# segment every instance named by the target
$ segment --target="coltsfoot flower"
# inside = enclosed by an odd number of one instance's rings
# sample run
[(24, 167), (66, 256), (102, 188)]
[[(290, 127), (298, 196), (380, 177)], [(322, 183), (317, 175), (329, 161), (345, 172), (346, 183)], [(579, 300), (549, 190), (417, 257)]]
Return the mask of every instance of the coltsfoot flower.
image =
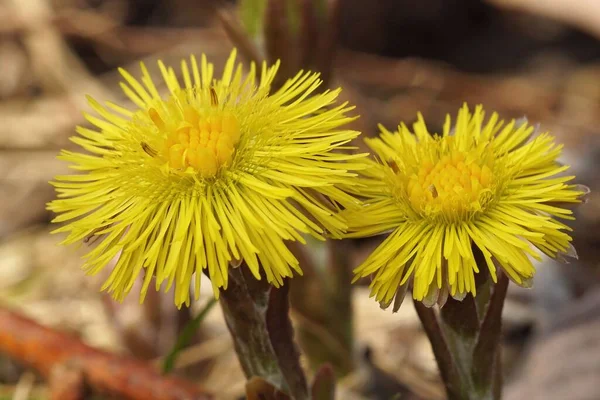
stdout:
[[(476, 296), (475, 274), (486, 267), (493, 280), (497, 280), (497, 269), (501, 268), (510, 279), (521, 286), (530, 286), (535, 270), (532, 259), (540, 260), (540, 251), (554, 258), (561, 253), (576, 255), (570, 243), (569, 228), (555, 218), (572, 219), (571, 210), (561, 207), (561, 203), (575, 203), (583, 193), (574, 185), (567, 184), (575, 177), (558, 175), (569, 168), (556, 163), (562, 147), (555, 144), (553, 137), (546, 133), (538, 135), (525, 121), (512, 121), (506, 125), (495, 112), (484, 124), (484, 112), (479, 105), (473, 113), (465, 106), (459, 111), (454, 129), (448, 115), (441, 135), (430, 135), (421, 114), (414, 126), (414, 135), (403, 123), (394, 134), (382, 128), (380, 138), (366, 139), (367, 143), (379, 158), (365, 173), (363, 194), (366, 198), (363, 210), (346, 212), (352, 237), (368, 236), (392, 231), (383, 243), (355, 270), (356, 278), (372, 276), (372, 295), (386, 307), (397, 296), (400, 303), (409, 283), (413, 280), (413, 298), (428, 305), (444, 302), (449, 294), (460, 300), (469, 292)], [(481, 253), (483, 262), (477, 264), (473, 249)]]
[(174, 70), (158, 63), (169, 94), (162, 97), (144, 65), (140, 81), (121, 69), (124, 81), (120, 86), (137, 107), (130, 109), (111, 103), (102, 104), (90, 98), (89, 103), (100, 117), (85, 115), (97, 129), (77, 128), (78, 136), (71, 139), (88, 153), (63, 150), (59, 158), (67, 161), (82, 174), (56, 177), (53, 183), (59, 195), (47, 208), (59, 214), (53, 222), (69, 222), (54, 232), (68, 232), (66, 244), (99, 237), (101, 242), (86, 255), (85, 269), (93, 275), (119, 254), (116, 265), (103, 287), (120, 300), (130, 291), (137, 276), (143, 271), (145, 275), (141, 296), (142, 300), (154, 276), (157, 290), (166, 282), (165, 290), (175, 284), (175, 303), (179, 306), (190, 301), (190, 285), (195, 272), (194, 293), (198, 296), (202, 271), (207, 270), (216, 296), (219, 288), (227, 288), (228, 268), (244, 262), (258, 280), (263, 276), (274, 285), (281, 285), (284, 278), (301, 272), (298, 262), (285, 245), (286, 240), (304, 242), (303, 233), (323, 239), (325, 234), (339, 238), (347, 226), (336, 211), (356, 205), (356, 200), (341, 188), (353, 185), (361, 156), (339, 151), (360, 133), (340, 127), (353, 119), (345, 114), (353, 108), (345, 104), (334, 105), (340, 89), (316, 94), (320, 81), (317, 74), (301, 72), (273, 94), (269, 90), (279, 64), (269, 68), (264, 64), (258, 76), (254, 64), (244, 78), (241, 64), (236, 64), (234, 50), (227, 62), (221, 80), (213, 79), (213, 66), (202, 55), (200, 66), (194, 57), (181, 63), (183, 83), (177, 78)]

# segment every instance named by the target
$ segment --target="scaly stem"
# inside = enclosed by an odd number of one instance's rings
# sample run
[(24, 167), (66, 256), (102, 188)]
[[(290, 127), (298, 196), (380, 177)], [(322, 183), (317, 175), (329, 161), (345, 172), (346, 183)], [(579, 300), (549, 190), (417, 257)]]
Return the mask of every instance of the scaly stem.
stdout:
[(230, 332), (239, 361), (247, 378), (261, 377), (283, 392), (287, 393), (296, 400), (308, 399), (307, 383), (299, 362), (299, 354), (293, 339), (293, 331), (289, 318), (288, 289), (287, 284), (280, 288), (275, 288), (263, 280), (259, 281), (252, 276), (246, 265), (242, 264), (239, 268), (230, 268), (228, 289), (221, 291), (219, 300)]
[(421, 302), (415, 302), (415, 307), (431, 344), (449, 400), (500, 400), (502, 379), (500, 356), (502, 310), (507, 290), (508, 280), (505, 275), (499, 273), (498, 282), (488, 291), (481, 291), (476, 301), (470, 294), (461, 302), (450, 298), (437, 317), (434, 309), (426, 308)]
[(459, 399), (463, 398), (468, 389), (464, 387), (464, 378), (460, 376), (460, 372), (456, 361), (444, 337), (440, 328), (438, 319), (435, 314), (434, 310), (423, 305), (421, 302), (415, 301), (414, 305), (433, 350), (439, 369), (441, 377), (446, 389), (449, 399)]

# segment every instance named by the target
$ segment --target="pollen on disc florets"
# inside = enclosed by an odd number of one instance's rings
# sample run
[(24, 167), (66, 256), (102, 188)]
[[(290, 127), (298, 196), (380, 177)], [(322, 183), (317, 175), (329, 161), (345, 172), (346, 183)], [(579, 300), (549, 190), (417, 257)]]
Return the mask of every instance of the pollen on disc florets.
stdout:
[[(196, 172), (201, 178), (210, 178), (216, 175), (221, 168), (230, 165), (240, 138), (240, 129), (238, 120), (232, 113), (218, 108), (218, 100), (215, 92), (211, 88), (210, 95), (211, 105), (203, 107), (196, 104), (182, 104), (180, 112), (170, 113), (168, 121), (164, 120), (156, 109), (152, 107), (147, 110), (148, 116), (164, 139), (164, 143), (159, 155), (164, 159), (170, 170), (179, 171)], [(144, 150), (151, 155), (149, 151)]]
[(431, 152), (426, 150), (417, 157), (414, 164), (404, 171), (395, 170), (396, 182), (402, 182), (396, 190), (396, 197), (408, 200), (408, 204), (416, 214), (422, 217), (442, 218), (450, 221), (467, 217), (483, 209), (493, 197), (496, 179), (492, 157), (483, 157), (476, 149), (463, 151), (452, 147), (452, 137), (439, 138), (437, 143), (442, 150)]

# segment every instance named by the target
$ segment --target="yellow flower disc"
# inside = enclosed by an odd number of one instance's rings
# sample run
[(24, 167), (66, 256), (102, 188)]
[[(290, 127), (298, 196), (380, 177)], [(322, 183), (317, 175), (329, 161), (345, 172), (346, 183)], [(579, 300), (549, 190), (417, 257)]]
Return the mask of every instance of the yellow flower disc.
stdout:
[(407, 192), (410, 202), (414, 209), (426, 215), (443, 212), (449, 219), (455, 214), (461, 215), (466, 212), (480, 210), (486, 201), (484, 194), (490, 191), (493, 178), (493, 174), (489, 166), (485, 164), (481, 165), (476, 161), (467, 159), (470, 154), (454, 150), (453, 154), (445, 155), (437, 160), (424, 160), (418, 168), (418, 170), (409, 177)]

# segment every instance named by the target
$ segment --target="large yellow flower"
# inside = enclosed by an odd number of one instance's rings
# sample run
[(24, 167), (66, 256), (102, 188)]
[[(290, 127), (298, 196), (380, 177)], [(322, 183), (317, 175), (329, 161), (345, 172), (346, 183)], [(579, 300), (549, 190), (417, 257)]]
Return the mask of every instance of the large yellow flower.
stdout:
[(53, 222), (69, 222), (54, 232), (69, 232), (65, 244), (100, 236), (102, 240), (86, 257), (85, 268), (92, 274), (101, 270), (111, 259), (120, 254), (118, 261), (104, 286), (119, 300), (130, 291), (137, 276), (144, 270), (143, 298), (154, 275), (157, 291), (166, 280), (166, 290), (175, 283), (175, 304), (189, 303), (192, 277), (195, 272), (195, 296), (199, 294), (200, 274), (206, 268), (217, 296), (219, 288), (227, 288), (228, 267), (244, 262), (258, 280), (264, 274), (269, 282), (279, 285), (295, 271), (301, 273), (298, 262), (285, 245), (285, 240), (304, 242), (303, 233), (323, 239), (326, 233), (339, 238), (346, 227), (337, 210), (355, 205), (355, 199), (340, 188), (353, 184), (359, 164), (355, 159), (361, 156), (338, 151), (360, 133), (339, 128), (353, 118), (345, 115), (351, 108), (344, 104), (334, 105), (340, 89), (316, 94), (320, 81), (317, 74), (301, 72), (273, 94), (269, 89), (278, 68), (263, 65), (258, 78), (253, 64), (245, 78), (233, 50), (220, 80), (213, 79), (213, 67), (203, 55), (199, 67), (194, 57), (181, 63), (183, 86), (173, 70), (158, 62), (170, 94), (162, 97), (143, 64), (141, 82), (122, 69), (122, 89), (137, 107), (132, 110), (110, 103), (105, 106), (90, 98), (89, 102), (101, 118), (85, 115), (96, 130), (79, 127), (73, 141), (89, 153), (62, 151), (60, 158), (69, 162), (83, 174), (57, 177), (53, 184), (57, 188), (58, 199), (49, 203), (49, 209), (59, 214)]
[[(414, 135), (403, 123), (395, 134), (383, 129), (379, 138), (367, 139), (367, 143), (379, 158), (365, 174), (363, 194), (366, 198), (363, 210), (347, 212), (352, 237), (367, 236), (392, 231), (386, 239), (355, 272), (357, 278), (372, 275), (372, 295), (386, 307), (397, 295), (402, 297), (412, 277), (413, 283), (413, 297), (429, 305), (445, 299), (448, 293), (461, 300), (467, 292), (476, 295), (475, 276), (482, 267), (488, 269), (495, 282), (498, 267), (512, 280), (523, 287), (529, 285), (535, 272), (531, 259), (540, 259), (540, 251), (554, 258), (560, 253), (573, 254), (568, 227), (554, 218), (572, 219), (571, 212), (559, 204), (577, 202), (581, 192), (573, 185), (566, 184), (574, 177), (558, 175), (569, 167), (556, 163), (562, 149), (549, 134), (536, 135), (533, 128), (523, 121), (504, 124), (495, 112), (484, 124), (484, 112), (479, 105), (472, 115), (466, 105), (459, 111), (454, 130), (448, 115), (441, 135), (430, 135), (421, 116), (414, 125)], [(477, 263), (473, 248), (482, 253), (485, 263)]]

